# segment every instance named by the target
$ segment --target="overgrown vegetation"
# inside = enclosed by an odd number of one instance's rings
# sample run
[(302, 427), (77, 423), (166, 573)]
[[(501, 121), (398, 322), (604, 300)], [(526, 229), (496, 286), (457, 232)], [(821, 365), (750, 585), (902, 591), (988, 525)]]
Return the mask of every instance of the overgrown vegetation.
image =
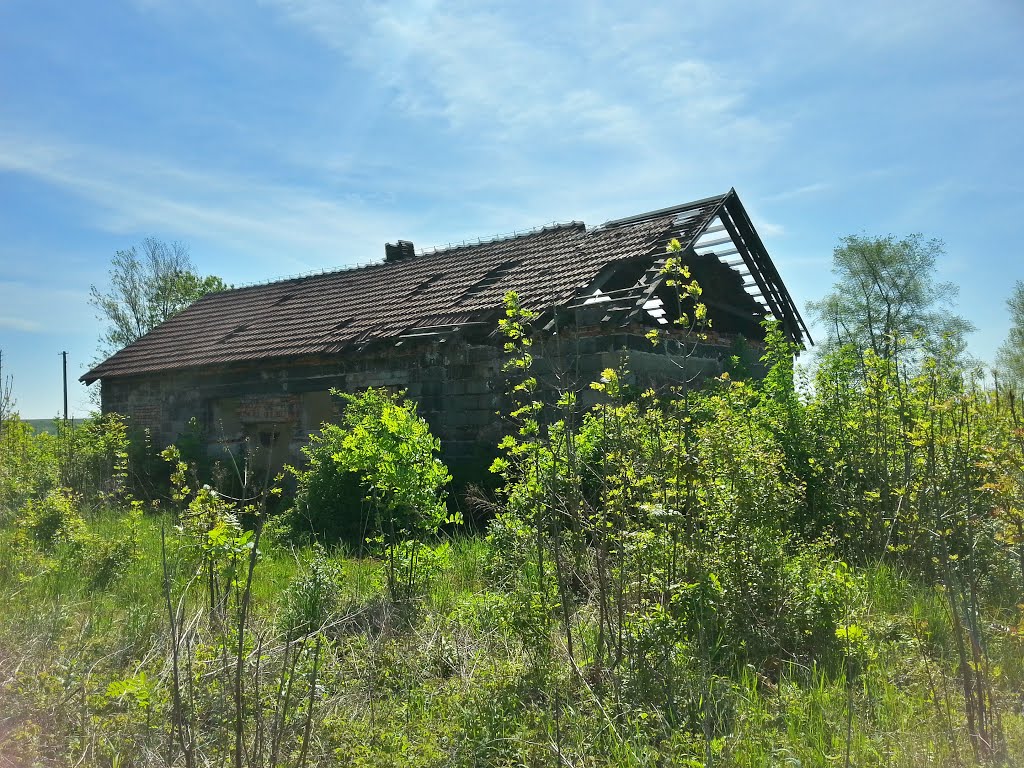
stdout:
[[(53, 435), (37, 435), (12, 417), (0, 432), (0, 589), (6, 609), (0, 622), (0, 756), (17, 764), (116, 765), (727, 766), (1012, 765), (1024, 760), (1024, 417), (1014, 396), (963, 367), (961, 349), (893, 337), (865, 347), (835, 344), (811, 377), (794, 380), (792, 347), (778, 327), (767, 328), (763, 380), (718, 379), (662, 392), (636, 390), (628, 366), (606, 370), (585, 397), (579, 392), (543, 393), (532, 371), (532, 315), (510, 294), (503, 319), (513, 411), (496, 470), (501, 485), (486, 537), (462, 536), (443, 505), (447, 471), (436, 458), (437, 443), (410, 403), (379, 389), (345, 396), (342, 422), (312, 437), (293, 509), (279, 518), (269, 514), (275, 483), (234, 482), (235, 492), (204, 485), (180, 449), (163, 454), (174, 493), (154, 509), (130, 498), (131, 456), (121, 421), (113, 416)], [(673, 258), (666, 267), (678, 290), (684, 339), (701, 333), (700, 289)]]
[(413, 594), (421, 584), (429, 561), (420, 560), (422, 543), (436, 536), (441, 523), (457, 523), (459, 518), (446, 514), (443, 489), (451, 477), (436, 454), (441, 446), (425, 421), (417, 416), (415, 404), (380, 389), (371, 388), (358, 395), (333, 391), (345, 404), (340, 425), (326, 424), (303, 451), (309, 463), (305, 469), (291, 469), (299, 484), (294, 511), (289, 522), (298, 533), (322, 534), (329, 540), (337, 537), (360, 548), (364, 542), (373, 545), (384, 554), (389, 595), (394, 599)]
[(1010, 320), (1007, 337), (998, 350), (997, 360), (1002, 378), (1019, 392), (1024, 391), (1024, 280), (1018, 280), (1015, 284), (1007, 303)]

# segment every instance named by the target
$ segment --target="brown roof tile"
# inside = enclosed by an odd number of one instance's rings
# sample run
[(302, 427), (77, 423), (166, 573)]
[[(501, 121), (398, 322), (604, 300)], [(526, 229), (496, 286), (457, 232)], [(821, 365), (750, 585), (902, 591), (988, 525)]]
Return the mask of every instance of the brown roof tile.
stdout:
[[(354, 344), (393, 338), (419, 329), (494, 320), (507, 291), (517, 290), (527, 308), (540, 309), (566, 304), (610, 262), (645, 257), (664, 250), (664, 241), (675, 220), (674, 236), (692, 237), (707, 224), (725, 195), (647, 216), (611, 223), (588, 231), (582, 223), (553, 226), (531, 233), (477, 244), (446, 248), (368, 266), (235, 289), (206, 296), (83, 375), (82, 381), (243, 361), (337, 353)], [(680, 209), (693, 214), (679, 229), (678, 220)]]

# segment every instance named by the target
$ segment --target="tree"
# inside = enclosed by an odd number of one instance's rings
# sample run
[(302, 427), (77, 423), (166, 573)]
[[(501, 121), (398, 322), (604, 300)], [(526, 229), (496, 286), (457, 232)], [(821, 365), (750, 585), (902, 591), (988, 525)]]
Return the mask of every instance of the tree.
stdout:
[(1024, 389), (1024, 280), (1018, 280), (1010, 297), (1007, 301), (1007, 307), (1010, 313), (1010, 329), (1007, 337), (997, 352), (997, 363), (1000, 374), (1009, 383), (1017, 388)]
[(14, 407), (15, 403), (12, 392), (13, 386), (13, 378), (10, 374), (5, 375), (3, 371), (3, 352), (0, 348), (0, 433), (3, 432), (5, 422), (10, 419), (14, 412)]
[(224, 290), (228, 287), (219, 277), (198, 275), (190, 257), (187, 246), (179, 242), (166, 243), (150, 236), (143, 241), (141, 252), (135, 247), (117, 251), (112, 261), (109, 288), (104, 292), (94, 285), (90, 288), (90, 303), (99, 311), (98, 318), (108, 323), (100, 338), (100, 354), (106, 357), (128, 345), (208, 293)]
[[(332, 390), (332, 394), (344, 398), (346, 405), (342, 417), (344, 433), (339, 452), (332, 457), (338, 466), (359, 476), (373, 517), (377, 541), (383, 545), (387, 560), (387, 581), (390, 594), (395, 598), (412, 590), (415, 577), (415, 565), (420, 543), (433, 535), (446, 520), (445, 487), (451, 479), (447, 469), (436, 456), (441, 444), (432, 434), (426, 421), (417, 415), (415, 403), (384, 389), (370, 388), (358, 395)], [(399, 560), (405, 560), (409, 566), (399, 568)]]
[(422, 543), (435, 535), (442, 524), (459, 522), (459, 515), (447, 515), (445, 487), (451, 479), (446, 467), (436, 455), (441, 445), (424, 419), (418, 415), (415, 403), (385, 389), (370, 388), (357, 395), (331, 389), (331, 393), (346, 402), (339, 424), (325, 423), (302, 450), (308, 466), (301, 470), (290, 469), (297, 479), (295, 522), (315, 533), (340, 534), (358, 546), (365, 541), (379, 544), (385, 553), (388, 590), (393, 597), (410, 594), (417, 574), (414, 568)]
[(809, 303), (809, 309), (827, 329), (824, 352), (849, 343), (861, 350), (870, 349), (884, 359), (891, 359), (901, 343), (916, 351), (935, 352), (946, 343), (951, 343), (958, 353), (964, 351), (966, 334), (974, 330), (973, 324), (953, 312), (958, 289), (953, 283), (937, 283), (935, 279), (936, 259), (945, 253), (943, 241), (935, 239), (925, 240), (921, 234), (913, 234), (898, 240), (894, 236), (878, 237), (851, 235), (842, 238), (833, 255), (833, 273), (837, 279), (832, 291), (819, 301)]

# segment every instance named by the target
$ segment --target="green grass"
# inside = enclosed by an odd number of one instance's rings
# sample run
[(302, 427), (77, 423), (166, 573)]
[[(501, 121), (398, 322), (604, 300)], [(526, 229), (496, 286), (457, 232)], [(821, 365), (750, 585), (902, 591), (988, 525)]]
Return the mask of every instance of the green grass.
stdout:
[[(337, 606), (357, 619), (331, 627), (321, 647), (316, 716), (308, 762), (343, 765), (551, 765), (610, 766), (703, 765), (708, 753), (716, 766), (909, 766), (972, 764), (941, 593), (921, 587), (883, 564), (860, 572), (850, 619), (865, 628), (870, 653), (857, 669), (795, 664), (772, 671), (743, 668), (711, 687), (718, 727), (710, 736), (669, 721), (657, 704), (617, 699), (613, 691), (598, 693), (569, 667), (557, 641), (551, 656), (540, 661), (525, 650), (501, 609), (503, 596), (491, 591), (486, 578), (487, 543), (477, 537), (452, 540), (448, 555), (421, 598), (398, 606), (386, 600), (382, 564), (373, 558), (349, 558), (342, 549), (327, 554), (338, 570)], [(161, 528), (172, 542), (169, 556), (178, 558), (179, 536), (167, 519), (147, 515), (139, 527), (137, 559), (106, 587), (97, 588), (59, 551), (46, 555), (20, 541), (13, 525), (0, 530), (0, 758), (51, 765), (150, 765), (164, 761), (169, 690), (167, 612), (162, 590)], [(283, 591), (308, 567), (313, 551), (266, 543), (256, 570), (250, 643), (264, 643), (262, 679), (270, 691), (283, 656), (278, 623)], [(196, 679), (210, 713), (202, 745), (210, 759), (226, 754), (216, 740), (231, 723), (219, 720), (217, 642), (230, 636), (209, 626), (202, 612), (202, 589), (180, 570), (175, 595), (187, 594), (185, 615), (193, 619)], [(1024, 724), (1012, 699), (1021, 689), (1020, 645), (1006, 638), (990, 650), (1000, 665), (999, 685), (1010, 764), (1024, 756)], [(124, 534), (124, 517), (106, 511), (88, 518), (89, 531), (103, 539)], [(151, 687), (152, 704), (142, 708), (130, 694), (111, 695), (141, 678)], [(303, 709), (297, 706), (288, 749), (288, 765), (297, 761)], [(306, 642), (298, 668), (297, 689), (311, 672), (313, 645)]]

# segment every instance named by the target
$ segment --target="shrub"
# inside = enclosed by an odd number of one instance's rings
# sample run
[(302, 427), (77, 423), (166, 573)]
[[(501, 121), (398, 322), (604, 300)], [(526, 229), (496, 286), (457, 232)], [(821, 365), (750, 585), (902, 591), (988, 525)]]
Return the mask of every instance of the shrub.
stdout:
[(0, 506), (9, 510), (18, 509), (30, 498), (41, 499), (57, 487), (71, 489), (87, 503), (101, 503), (119, 498), (125, 489), (128, 455), (128, 441), (123, 420), (115, 414), (88, 418), (80, 424), (55, 420), (56, 434), (37, 433), (26, 424), (15, 419), (5, 421), (0, 438)]
[(139, 558), (138, 529), (142, 514), (140, 502), (133, 503), (129, 512), (123, 519), (111, 520), (104, 527), (107, 534), (103, 535), (90, 530), (80, 513), (78, 497), (66, 488), (56, 488), (40, 500), (31, 500), (26, 503), (17, 522), (23, 541), (29, 542), (42, 553), (56, 558), (62, 569), (73, 573), (92, 588), (104, 588), (127, 570)]
[(302, 449), (309, 465), (301, 471), (291, 469), (298, 481), (294, 507), (283, 517), (297, 535), (308, 534), (327, 542), (344, 541), (354, 545), (362, 545), (370, 532), (370, 519), (369, 508), (363, 498), (363, 491), (359, 475), (335, 460), (334, 456), (344, 449), (345, 430), (336, 425), (325, 424), (320, 433), (310, 435), (310, 443)]
[(339, 566), (329, 558), (321, 545), (315, 544), (311, 558), (302, 570), (291, 582), (282, 595), (282, 601), (278, 624), (290, 638), (319, 631), (329, 624), (339, 605), (339, 587), (342, 573)]
[[(341, 513), (345, 518), (330, 525), (334, 529), (360, 534), (367, 540), (380, 546), (386, 554), (389, 593), (394, 597), (411, 591), (417, 574), (406, 566), (417, 559), (418, 542), (436, 534), (442, 522), (457, 522), (457, 516), (446, 516), (444, 487), (451, 478), (442, 462), (435, 455), (440, 446), (426, 422), (416, 414), (415, 404), (383, 389), (369, 388), (359, 396), (331, 391), (346, 401), (341, 426), (325, 425), (320, 435), (314, 435), (304, 452), (311, 462), (305, 471), (293, 471), (299, 482), (294, 516), (300, 520), (317, 521), (325, 529), (331, 516)], [(410, 552), (403, 552), (406, 542), (414, 542)], [(353, 515), (358, 498), (359, 514)]]
[(92, 532), (82, 531), (73, 543), (71, 565), (76, 568), (92, 588), (103, 589), (125, 573), (140, 558), (139, 541), (139, 526), (142, 515), (141, 502), (134, 502), (126, 516), (116, 521), (116, 531), (111, 535), (102, 535)]
[(42, 499), (26, 501), (18, 521), (18, 525), (32, 541), (43, 550), (48, 552), (52, 551), (60, 544), (71, 544), (85, 534), (85, 523), (78, 510), (78, 502), (73, 492), (66, 488), (58, 488), (49, 492)]
[(813, 543), (799, 543), (795, 553), (787, 558), (784, 568), (784, 578), (787, 590), (785, 609), (793, 653), (808, 656), (815, 653), (824, 655), (834, 647), (835, 635), (856, 594), (856, 585), (848, 565), (834, 557), (830, 551), (831, 542), (820, 541)]
[(120, 499), (126, 488), (128, 452), (129, 444), (126, 425), (123, 418), (117, 414), (111, 413), (89, 418), (78, 424), (56, 420), (57, 427), (55, 456), (59, 470), (60, 484), (75, 490), (89, 503), (104, 502)]
[(16, 416), (4, 421), (0, 437), (0, 515), (6, 511), (9, 515), (21, 509), (28, 499), (41, 497), (58, 485), (56, 453), (56, 443), (52, 436), (37, 434), (28, 423), (20, 421)]

